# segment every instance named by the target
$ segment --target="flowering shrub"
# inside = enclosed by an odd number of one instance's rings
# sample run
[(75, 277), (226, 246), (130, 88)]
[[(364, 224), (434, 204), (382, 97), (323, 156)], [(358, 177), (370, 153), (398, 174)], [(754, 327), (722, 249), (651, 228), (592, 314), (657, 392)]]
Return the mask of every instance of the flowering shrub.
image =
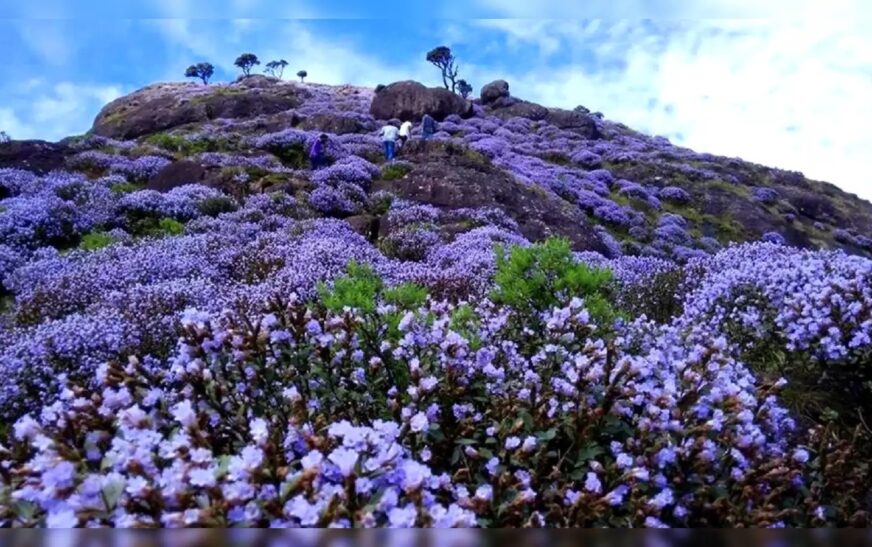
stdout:
[(309, 204), (316, 210), (324, 214), (338, 216), (346, 216), (355, 214), (361, 211), (366, 198), (365, 193), (361, 190), (359, 186), (349, 183), (342, 182), (337, 184), (336, 188), (329, 186), (321, 186), (315, 189), (309, 196)]
[(598, 155), (588, 150), (581, 150), (571, 156), (571, 161), (587, 169), (595, 169), (599, 168), (602, 162), (602, 158)]
[[(56, 402), (15, 422), (10, 447), (15, 455), (3, 492), (4, 518), (17, 525), (232, 525), (312, 526), (639, 525), (766, 525), (822, 523), (826, 513), (813, 492), (803, 488), (811, 452), (788, 442), (794, 424), (771, 395), (780, 385), (758, 384), (729, 356), (724, 339), (706, 340), (640, 325), (631, 340), (641, 350), (603, 339), (583, 300), (575, 298), (540, 315), (544, 328), (533, 342), (512, 327), (513, 309), (484, 302), (475, 307), (409, 298), (359, 305), (328, 311), (303, 305), (292, 295), (265, 315), (184, 313), (184, 335), (169, 362), (137, 357), (100, 366), (94, 378), (100, 394), (93, 398), (71, 381)], [(339, 294), (362, 296), (374, 286), (365, 280), (347, 285)], [(462, 460), (465, 473), (454, 472)]]
[(752, 192), (752, 196), (754, 200), (758, 201), (765, 204), (771, 204), (776, 202), (779, 198), (779, 193), (775, 190), (770, 188), (764, 187), (755, 187)]
[(668, 186), (661, 189), (658, 193), (658, 197), (663, 200), (679, 204), (684, 204), (689, 202), (691, 198), (690, 194), (681, 188), (673, 186)]

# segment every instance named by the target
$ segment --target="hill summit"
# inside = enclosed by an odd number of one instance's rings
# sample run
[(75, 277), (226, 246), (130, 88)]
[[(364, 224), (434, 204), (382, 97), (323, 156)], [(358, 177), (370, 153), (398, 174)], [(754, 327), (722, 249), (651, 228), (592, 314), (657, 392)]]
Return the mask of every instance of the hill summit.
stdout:
[[(553, 234), (570, 238), (576, 250), (594, 250), (611, 256), (634, 255), (683, 259), (715, 251), (727, 243), (764, 239), (801, 247), (843, 248), (854, 253), (872, 253), (872, 205), (829, 184), (807, 179), (800, 174), (677, 147), (662, 137), (649, 137), (580, 106), (573, 111), (549, 108), (512, 97), (507, 82), (498, 81), (482, 87), (481, 98), (469, 102), (441, 88), (428, 88), (415, 82), (399, 82), (375, 91), (366, 88), (293, 83), (264, 76), (251, 76), (227, 85), (154, 84), (108, 104), (98, 115), (87, 137), (64, 140), (50, 156), (63, 158), (48, 166), (88, 165), (89, 156), (111, 171), (112, 153), (133, 161), (144, 155), (166, 164), (141, 181), (145, 187), (164, 191), (194, 181), (239, 194), (289, 189), (305, 203), (313, 185), (305, 182), (306, 146), (321, 131), (331, 136), (330, 161), (335, 162), (355, 155), (377, 166), (383, 161), (377, 130), (387, 121), (419, 120), (427, 112), (441, 122), (432, 147), (426, 150), (415, 142), (421, 131), (416, 127), (413, 142), (400, 157), (403, 177), (379, 182), (363, 192), (386, 190), (402, 198), (448, 210), (472, 207), (496, 207), (520, 225), (521, 234), (534, 241)], [(350, 220), (357, 228), (379, 219), (358, 202), (342, 211), (315, 211)], [(0, 155), (0, 166), (27, 165), (26, 150)], [(247, 184), (227, 183), (227, 174), (234, 169), (247, 170)]]

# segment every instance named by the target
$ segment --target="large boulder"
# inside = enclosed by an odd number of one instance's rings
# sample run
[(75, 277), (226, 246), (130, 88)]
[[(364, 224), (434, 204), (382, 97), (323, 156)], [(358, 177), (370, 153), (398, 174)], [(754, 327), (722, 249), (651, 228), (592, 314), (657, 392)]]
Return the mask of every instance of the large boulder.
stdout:
[(548, 109), (538, 104), (526, 101), (516, 100), (507, 100), (503, 98), (492, 104), (492, 114), (495, 116), (505, 120), (515, 117), (520, 117), (529, 119), (535, 121), (540, 121), (546, 118), (548, 114)]
[(63, 143), (54, 143), (38, 140), (12, 141), (0, 144), (0, 168), (15, 168), (28, 170), (41, 174), (64, 167), (66, 158), (74, 154), (75, 150)]
[(120, 139), (131, 139), (191, 123), (202, 122), (218, 118), (246, 119), (264, 115), (276, 114), (299, 106), (305, 91), (292, 84), (252, 77), (237, 84), (204, 86), (190, 83), (182, 84), (155, 84), (110, 102), (98, 114), (91, 130), (93, 134)]
[(473, 115), (473, 104), (460, 96), (442, 88), (429, 88), (415, 81), (403, 81), (390, 84), (376, 94), (371, 105), (370, 112), (373, 117), (380, 120), (387, 120), (393, 118), (398, 118), (403, 120), (420, 121), (425, 114), (429, 114), (438, 121), (442, 121), (447, 116), (455, 114), (465, 118)]
[(575, 206), (541, 187), (522, 184), (505, 172), (490, 164), (470, 157), (463, 148), (448, 144), (439, 144), (410, 141), (404, 148), (403, 157), (416, 167), (402, 179), (375, 181), (373, 191), (387, 190), (404, 199), (425, 203), (444, 209), (453, 209), (471, 207), (493, 207), (501, 209), (518, 223), (520, 233), (533, 242), (553, 236), (563, 236), (569, 239), (575, 250), (593, 250), (608, 255), (609, 251), (582, 212)]
[(549, 109), (545, 119), (548, 123), (556, 126), (561, 129), (568, 130), (577, 133), (586, 138), (591, 139), (597, 139), (602, 137), (595, 120), (588, 114), (577, 111), (571, 111), (559, 109)]
[(320, 113), (308, 117), (302, 120), (299, 125), (300, 129), (312, 131), (317, 131), (339, 135), (361, 132), (368, 129), (355, 117), (325, 113)]
[(206, 176), (206, 169), (201, 165), (195, 162), (188, 160), (180, 160), (166, 166), (150, 179), (146, 186), (147, 189), (155, 190), (161, 192), (167, 192), (175, 188), (188, 184), (199, 183), (203, 181)]
[(505, 80), (497, 80), (492, 82), (491, 82), (482, 87), (480, 95), (482, 103), (489, 104), (494, 102), (502, 98), (510, 96), (509, 85)]

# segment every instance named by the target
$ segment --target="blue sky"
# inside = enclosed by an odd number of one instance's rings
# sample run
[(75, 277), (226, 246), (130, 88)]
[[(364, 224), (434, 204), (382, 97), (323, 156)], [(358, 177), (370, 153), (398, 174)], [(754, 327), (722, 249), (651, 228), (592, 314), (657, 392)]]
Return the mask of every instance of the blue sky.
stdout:
[(11, 53), (0, 66), (0, 128), (15, 138), (57, 139), (86, 131), (100, 107), (113, 98), (156, 81), (181, 80), (186, 65), (205, 59), (217, 65), (216, 80), (229, 80), (237, 71), (231, 64), (238, 52), (253, 51), (264, 61), (279, 57), (289, 60), (288, 76), (304, 68), (313, 82), (369, 85), (413, 78), (436, 86), (439, 73), (422, 59), (427, 50), (440, 43), (451, 46), (460, 60), (461, 74), (476, 87), (500, 77), (509, 81), (514, 95), (552, 106), (572, 107), (582, 104), (641, 131), (669, 137), (673, 142), (695, 149), (804, 172), (872, 200), (872, 32), (872, 10), (860, 0), (771, 0), (763, 9), (753, 0), (712, 0), (708, 2), (625, 0), (580, 3), (563, 0), (452, 0), (440, 3), (409, 0), (402, 2), (250, 0), (36, 0), (25, 2), (2, 1), (6, 18), (0, 20), (0, 48)]

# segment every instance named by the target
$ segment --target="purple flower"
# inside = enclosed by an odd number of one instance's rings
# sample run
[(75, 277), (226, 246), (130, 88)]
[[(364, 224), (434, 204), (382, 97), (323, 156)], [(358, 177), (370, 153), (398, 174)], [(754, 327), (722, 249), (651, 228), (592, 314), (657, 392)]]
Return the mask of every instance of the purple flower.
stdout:
[(410, 528), (414, 527), (417, 520), (417, 509), (413, 504), (409, 504), (402, 507), (397, 507), (393, 508), (388, 512), (389, 526), (392, 528)]
[(329, 460), (337, 466), (341, 474), (345, 477), (349, 477), (354, 473), (354, 469), (358, 460), (359, 456), (358, 452), (344, 447), (339, 447), (329, 454)]
[(588, 472), (586, 476), (584, 487), (587, 491), (594, 493), (601, 493), (602, 489), (602, 485), (599, 479), (596, 474), (592, 472)]

